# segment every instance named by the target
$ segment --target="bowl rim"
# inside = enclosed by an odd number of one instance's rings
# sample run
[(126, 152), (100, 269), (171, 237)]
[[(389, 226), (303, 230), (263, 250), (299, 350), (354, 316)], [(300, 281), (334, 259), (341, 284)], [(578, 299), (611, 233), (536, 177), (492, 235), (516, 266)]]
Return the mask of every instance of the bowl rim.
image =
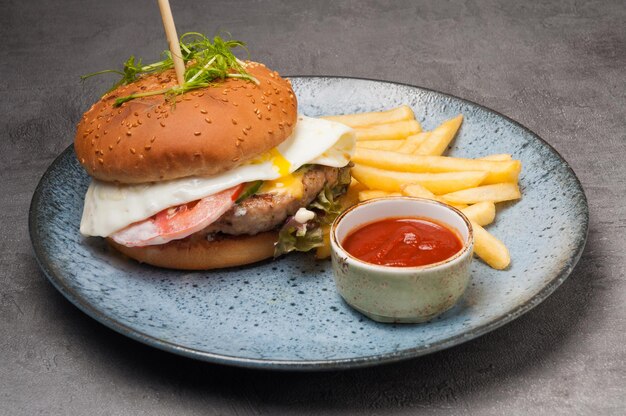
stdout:
[[(410, 196), (385, 196), (361, 201), (345, 210), (335, 219), (331, 225), (330, 233), (331, 251), (336, 253), (338, 249), (341, 250), (341, 255), (349, 259), (363, 267), (366, 267), (376, 271), (398, 273), (413, 273), (423, 271), (430, 271), (436, 268), (442, 268), (449, 265), (454, 262), (467, 255), (471, 255), (474, 244), (474, 234), (471, 222), (463, 212), (452, 206), (442, 202), (430, 199)], [(468, 229), (468, 234), (467, 239), (463, 242), (463, 248), (450, 257), (438, 262), (417, 266), (403, 267), (373, 264), (362, 260), (350, 254), (342, 245), (338, 240), (336, 232), (340, 222), (350, 213), (367, 205), (390, 201), (391, 200), (397, 200), (412, 203), (416, 202), (439, 206), (450, 211), (460, 217)], [(392, 218), (388, 216), (386, 217), (375, 218), (357, 225), (354, 229), (365, 224), (384, 218)], [(428, 216), (423, 216), (415, 215), (416, 218), (422, 218), (429, 219)]]

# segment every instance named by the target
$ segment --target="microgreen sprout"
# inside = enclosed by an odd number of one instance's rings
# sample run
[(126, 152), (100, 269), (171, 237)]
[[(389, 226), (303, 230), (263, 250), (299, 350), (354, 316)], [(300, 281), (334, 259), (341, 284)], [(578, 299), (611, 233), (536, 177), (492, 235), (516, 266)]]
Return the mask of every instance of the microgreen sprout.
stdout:
[[(237, 40), (225, 40), (218, 36), (214, 37), (212, 41), (203, 34), (196, 32), (190, 32), (182, 35), (180, 39), (181, 55), (185, 64), (184, 84), (162, 89), (137, 93), (115, 99), (114, 106), (119, 106), (123, 103), (137, 98), (163, 94), (168, 101), (173, 100), (176, 96), (195, 89), (207, 87), (227, 78), (235, 78), (247, 80), (259, 84), (258, 80), (246, 72), (244, 65), (233, 53), (232, 49), (240, 47), (247, 51), (244, 43)], [(140, 75), (161, 72), (174, 67), (173, 61), (169, 50), (162, 53), (163, 60), (145, 66), (141, 60), (131, 56), (124, 64), (122, 70), (105, 70), (81, 76), (81, 81), (93, 76), (108, 73), (114, 73), (122, 76), (107, 92), (111, 91), (122, 85), (127, 85), (136, 81)]]

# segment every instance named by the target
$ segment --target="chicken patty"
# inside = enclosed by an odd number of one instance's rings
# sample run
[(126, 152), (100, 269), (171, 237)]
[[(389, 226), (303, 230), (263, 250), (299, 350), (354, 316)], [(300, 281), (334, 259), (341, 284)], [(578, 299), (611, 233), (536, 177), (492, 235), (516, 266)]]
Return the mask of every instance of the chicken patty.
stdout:
[(231, 235), (254, 235), (258, 233), (271, 230), (284, 223), (287, 217), (295, 214), (299, 208), (308, 206), (324, 188), (327, 183), (331, 187), (336, 185), (340, 174), (340, 170), (349, 168), (335, 168), (326, 166), (316, 165), (307, 170), (304, 174), (302, 180), (304, 190), (301, 198), (297, 198), (287, 193), (272, 193), (256, 194), (235, 205), (214, 223), (201, 232), (206, 235), (218, 232)]

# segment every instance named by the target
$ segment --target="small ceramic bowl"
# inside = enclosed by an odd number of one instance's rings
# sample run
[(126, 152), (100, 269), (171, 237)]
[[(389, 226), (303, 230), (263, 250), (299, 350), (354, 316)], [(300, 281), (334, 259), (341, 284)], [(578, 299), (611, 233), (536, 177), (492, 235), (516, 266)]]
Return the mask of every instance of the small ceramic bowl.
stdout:
[[(330, 235), (332, 254), (332, 263), (337, 290), (349, 305), (375, 321), (386, 322), (418, 323), (427, 321), (451, 308), (463, 294), (468, 284), (473, 250), (473, 234), (470, 222), (459, 210), (442, 203), (426, 199), (407, 197), (388, 197), (365, 201), (350, 208), (340, 215), (332, 225)], [(417, 267), (396, 267), (372, 264), (351, 256), (341, 245), (348, 233), (367, 223), (391, 217), (421, 217), (442, 223), (458, 233), (463, 243), (463, 248), (453, 256), (441, 262)]]

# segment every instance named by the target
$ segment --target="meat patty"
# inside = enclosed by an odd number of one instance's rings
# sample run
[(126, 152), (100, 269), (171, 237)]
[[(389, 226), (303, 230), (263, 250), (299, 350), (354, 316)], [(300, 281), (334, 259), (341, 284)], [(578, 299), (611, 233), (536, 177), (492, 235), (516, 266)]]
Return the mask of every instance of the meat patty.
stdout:
[(302, 179), (304, 189), (302, 198), (296, 198), (289, 194), (279, 194), (269, 193), (253, 195), (230, 209), (217, 221), (201, 232), (205, 235), (218, 232), (233, 235), (247, 234), (252, 235), (273, 229), (282, 224), (288, 216), (294, 215), (299, 208), (308, 206), (324, 188), (326, 184), (332, 187), (337, 183), (340, 169), (326, 166), (316, 165), (305, 172)]

